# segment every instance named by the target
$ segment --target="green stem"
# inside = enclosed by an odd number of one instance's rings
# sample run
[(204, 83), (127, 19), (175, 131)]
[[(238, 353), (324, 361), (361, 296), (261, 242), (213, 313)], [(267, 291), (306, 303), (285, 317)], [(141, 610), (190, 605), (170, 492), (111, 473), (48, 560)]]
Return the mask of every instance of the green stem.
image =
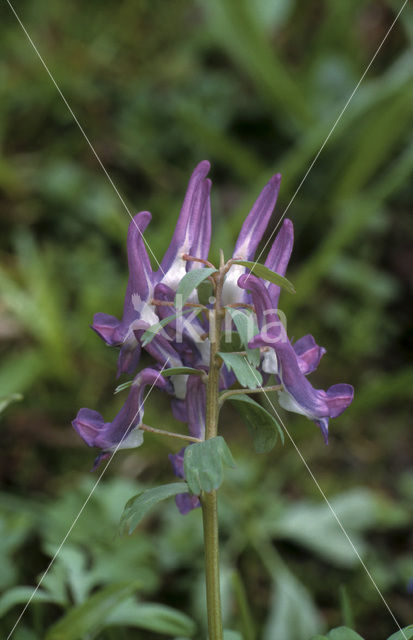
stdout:
[(141, 430), (165, 436), (192, 442), (199, 442), (203, 441), (198, 438), (187, 435), (170, 432), (160, 429), (149, 426), (150, 425), (141, 424), (139, 427)]
[(205, 558), (206, 587), (209, 640), (223, 640), (220, 588), (219, 557), (218, 519), (217, 510), (217, 492), (213, 491), (209, 493), (203, 493), (201, 501), (202, 505)]
[[(223, 633), (220, 588), (219, 551), (218, 519), (217, 508), (217, 492), (213, 491), (209, 493), (203, 492), (201, 499), (203, 519), (205, 558), (207, 607), (209, 640), (223, 640)], [(218, 355), (220, 341), (223, 312), (221, 308), (221, 295), (224, 276), (222, 266), (215, 282), (215, 294), (216, 300), (214, 309), (210, 315), (210, 364), (207, 387), (206, 420), (206, 439), (217, 437), (218, 427), (219, 403), (219, 381), (221, 361)]]

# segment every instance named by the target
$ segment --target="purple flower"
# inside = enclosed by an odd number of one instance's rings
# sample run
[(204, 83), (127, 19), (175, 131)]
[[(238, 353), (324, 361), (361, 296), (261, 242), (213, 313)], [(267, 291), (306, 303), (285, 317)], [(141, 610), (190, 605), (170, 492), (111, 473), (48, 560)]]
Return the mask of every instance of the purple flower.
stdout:
[[(281, 174), (275, 174), (262, 190), (249, 214), (244, 222), (237, 240), (233, 254), (233, 259), (249, 260), (253, 259), (258, 246), (264, 234), (274, 209), (277, 200), (281, 179)], [(237, 285), (238, 279), (242, 274), (246, 273), (246, 268), (240, 265), (235, 265), (230, 270), (224, 284), (222, 297), (223, 304), (227, 304), (241, 302), (248, 302), (249, 300), (245, 292), (240, 290)]]
[[(92, 328), (108, 345), (120, 347), (118, 366), (118, 374), (135, 372), (143, 348), (152, 359), (154, 368), (145, 368), (135, 377), (125, 404), (112, 422), (106, 422), (98, 412), (82, 408), (73, 422), (73, 426), (88, 445), (100, 448), (102, 452), (97, 461), (115, 449), (141, 446), (143, 439), (143, 404), (145, 389), (150, 384), (170, 394), (172, 412), (175, 418), (187, 424), (190, 437), (205, 439), (206, 401), (205, 377), (190, 375), (174, 375), (166, 379), (160, 373), (164, 367), (194, 367), (208, 374), (210, 347), (208, 318), (196, 315), (191, 306), (187, 308), (188, 314), (174, 318), (148, 342), (143, 343), (142, 336), (148, 327), (177, 313), (174, 302), (178, 285), (188, 271), (202, 267), (202, 261), (207, 261), (211, 236), (210, 181), (207, 177), (210, 165), (204, 160), (195, 169), (190, 179), (180, 214), (169, 246), (158, 270), (153, 272), (142, 235), (152, 218), (146, 210), (136, 215), (128, 229), (127, 245), (129, 272), (122, 319), (101, 313), (95, 314)], [(314, 388), (306, 377), (315, 370), (326, 351), (316, 343), (312, 335), (306, 335), (294, 343), (289, 340), (278, 310), (280, 287), (273, 283), (259, 280), (243, 265), (229, 265), (222, 292), (222, 305), (238, 303), (241, 307), (253, 304), (259, 333), (249, 341), (249, 347), (261, 349), (259, 371), (267, 379), (272, 373), (283, 387), (278, 393), (279, 403), (283, 408), (306, 416), (318, 425), (327, 441), (329, 420), (340, 415), (353, 400), (353, 388), (347, 384), (335, 384), (326, 391)], [(233, 259), (252, 260), (267, 228), (277, 200), (281, 176), (276, 173), (261, 192), (242, 226), (233, 254)], [(294, 235), (292, 221), (285, 219), (268, 253), (265, 264), (271, 270), (281, 275), (285, 275), (292, 250)], [(182, 514), (200, 505), (198, 497), (185, 492), (175, 498)], [(175, 475), (184, 479), (184, 449), (169, 456)], [(223, 366), (220, 372), (219, 391), (231, 388), (236, 380), (234, 372)], [(199, 302), (195, 291), (190, 298), (191, 304)]]
[(137, 214), (129, 225), (127, 241), (127, 247), (129, 270), (129, 278), (125, 298), (123, 316), (121, 322), (114, 316), (101, 313), (95, 314), (92, 327), (96, 332), (109, 346), (121, 346), (118, 364), (118, 376), (122, 373), (133, 373), (138, 365), (141, 348), (134, 334), (134, 329), (147, 327), (156, 323), (159, 319), (151, 302), (156, 284), (163, 283), (175, 291), (180, 281), (188, 270), (200, 267), (199, 263), (185, 261), (182, 257), (187, 252), (201, 258), (207, 257), (209, 251), (211, 231), (210, 195), (211, 181), (206, 177), (210, 167), (209, 161), (202, 161), (195, 169), (190, 179), (186, 195), (170, 245), (157, 272), (153, 273), (143, 237), (143, 233), (151, 220), (151, 214), (146, 211)]
[(238, 279), (238, 284), (241, 288), (250, 290), (255, 309), (260, 333), (251, 340), (249, 344), (251, 348), (259, 347), (272, 349), (275, 355), (273, 372), (277, 375), (284, 389), (278, 392), (279, 403), (286, 410), (302, 414), (315, 422), (320, 428), (326, 443), (328, 439), (328, 429), (329, 419), (339, 416), (349, 405), (352, 401), (354, 391), (352, 386), (347, 384), (335, 384), (326, 391), (314, 389), (304, 374), (315, 369), (324, 352), (323, 348), (317, 346), (312, 336), (306, 336), (296, 343), (296, 350), (292, 345), (280, 320), (277, 311), (273, 307), (269, 292), (262, 281), (252, 275), (243, 275)]
[[(292, 221), (288, 219), (285, 219), (272, 245), (264, 265), (280, 275), (284, 276), (286, 272), (293, 246), (294, 238), (294, 233)], [(280, 293), (280, 287), (268, 281), (264, 283), (267, 288), (274, 308), (278, 308), (278, 301)]]
[(86, 408), (80, 409), (76, 417), (72, 422), (72, 425), (88, 446), (101, 448), (104, 452), (110, 452), (116, 449), (134, 448), (140, 446), (143, 441), (143, 431), (138, 428), (142, 423), (144, 412), (143, 404), (145, 388), (149, 385), (165, 390), (170, 387), (170, 383), (161, 375), (159, 371), (151, 368), (145, 368), (135, 378), (126, 401), (124, 405), (112, 422), (105, 422), (101, 414), (96, 411)]

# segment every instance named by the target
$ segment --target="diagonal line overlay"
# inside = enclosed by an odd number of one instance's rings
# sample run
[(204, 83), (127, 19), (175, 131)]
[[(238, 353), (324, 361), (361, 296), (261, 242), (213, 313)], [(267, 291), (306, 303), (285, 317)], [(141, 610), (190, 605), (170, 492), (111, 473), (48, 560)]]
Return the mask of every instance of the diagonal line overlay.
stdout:
[(403, 630), (389, 605), (357, 549), (346, 530), (328, 498), (319, 483), (300, 450), (280, 416), (268, 394), (259, 382), (255, 372), (248, 360), (244, 358), (248, 365), (258, 384), (258, 386), (267, 399), (284, 430), (299, 456), (310, 476), (339, 526), (370, 580), (389, 613), (403, 636), (404, 640), (408, 640)]
[(48, 75), (78, 127), (105, 175), (121, 202), (124, 208), (140, 234), (145, 245), (163, 274), (165, 274), (160, 264), (146, 239), (144, 237), (129, 209), (125, 201), (98, 154), (77, 117), (56, 81), (50, 70), (20, 18), (10, 1), (6, 1), (27, 38)]
[(163, 371), (167, 365), (169, 360), (169, 356), (150, 388), (125, 432), (120, 441), (117, 445), (86, 499), (61, 542), (47, 567), (43, 573), (34, 590), (15, 623), (6, 639), (6, 640), (10, 640), (14, 632), (46, 576), (50, 570), (80, 517), (112, 461), (116, 453), (119, 449), (122, 443), (140, 412), (144, 404), (151, 393)]
[(263, 248), (255, 261), (254, 266), (247, 275), (249, 276), (252, 270), (256, 265), (274, 236), (281, 223), (295, 199), (301, 188), (336, 128), (341, 119), (372, 65), (383, 46), (389, 35), (399, 18), (402, 12), (407, 4), (408, 0), (404, 0), (402, 5), (392, 23), (380, 43), (377, 49), (355, 87), (335, 121), (319, 150), (315, 156), (303, 177), (275, 227), (271, 233)]

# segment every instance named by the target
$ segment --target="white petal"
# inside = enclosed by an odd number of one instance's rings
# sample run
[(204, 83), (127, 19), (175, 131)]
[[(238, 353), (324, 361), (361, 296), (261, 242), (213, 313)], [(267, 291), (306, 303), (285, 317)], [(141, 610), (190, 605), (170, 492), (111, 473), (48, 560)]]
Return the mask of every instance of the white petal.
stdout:
[(268, 350), (264, 352), (262, 364), (262, 368), (265, 373), (274, 374), (278, 374), (279, 369), (277, 357), (274, 348), (268, 348)]

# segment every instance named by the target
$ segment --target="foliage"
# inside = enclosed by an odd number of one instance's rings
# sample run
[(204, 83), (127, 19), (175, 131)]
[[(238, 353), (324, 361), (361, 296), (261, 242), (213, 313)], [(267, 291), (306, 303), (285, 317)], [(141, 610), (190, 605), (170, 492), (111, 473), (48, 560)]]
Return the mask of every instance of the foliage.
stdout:
[[(154, 213), (148, 243), (159, 258), (174, 225), (187, 174), (203, 156), (213, 162), (217, 244), (227, 257), (240, 224), (266, 178), (278, 170), (283, 176), (276, 221), (287, 207), (297, 233), (292, 278), (297, 295), (282, 294), (281, 305), (297, 335), (313, 331), (333, 357), (329, 377), (352, 381), (357, 391), (350, 413), (338, 421), (326, 449), (309, 425), (290, 415), (285, 424), (403, 627), (412, 622), (406, 585), (413, 575), (411, 528), (413, 488), (409, 466), (411, 397), (411, 315), (406, 306), (410, 283), (412, 137), (411, 62), (413, 11), (407, 6), (304, 182), (300, 183), (400, 7), (391, 1), (314, 3), (227, 0), (82, 3), (19, 2), (18, 12), (132, 213), (145, 206)], [(94, 454), (81, 446), (69, 425), (77, 406), (94, 404), (113, 416), (121, 403), (109, 379), (116, 355), (84, 330), (96, 310), (120, 315), (126, 277), (123, 243), (129, 217), (5, 3), (0, 26), (3, 54), (0, 64), (0, 259), (0, 402), (23, 395), (21, 402), (9, 404), (0, 417), (1, 475), (5, 491), (0, 498), (1, 635), (6, 638), (33, 587), (50, 561), (96, 481), (86, 474)], [(233, 594), (228, 566), (239, 567), (259, 639), (290, 617), (292, 599), (307, 613), (308, 637), (347, 623), (340, 608), (340, 587), (344, 584), (359, 636), (385, 638), (397, 629), (294, 449), (288, 444), (254, 461), (246, 452), (252, 444), (230, 402), (224, 404), (222, 431), (238, 462), (222, 486), (223, 585), (227, 627), (246, 634), (238, 625), (240, 604)], [(18, 640), (39, 640), (75, 610), (116, 583), (134, 584), (136, 591), (107, 616), (129, 621), (124, 630), (106, 627), (98, 637), (140, 638), (191, 637), (194, 621), (202, 620), (200, 521), (196, 512), (179, 519), (172, 501), (150, 514), (131, 537), (113, 538), (123, 505), (132, 494), (173, 479), (163, 462), (165, 445), (154, 435), (145, 435), (145, 451), (117, 455), (108, 472), (124, 480), (104, 479), (94, 492), (13, 636)], [(160, 400), (147, 409), (148, 423), (179, 429)], [(282, 639), (307, 640), (299, 614)], [(134, 625), (139, 620), (159, 618), (161, 627)], [(273, 576), (276, 566), (282, 569), (283, 584)]]

